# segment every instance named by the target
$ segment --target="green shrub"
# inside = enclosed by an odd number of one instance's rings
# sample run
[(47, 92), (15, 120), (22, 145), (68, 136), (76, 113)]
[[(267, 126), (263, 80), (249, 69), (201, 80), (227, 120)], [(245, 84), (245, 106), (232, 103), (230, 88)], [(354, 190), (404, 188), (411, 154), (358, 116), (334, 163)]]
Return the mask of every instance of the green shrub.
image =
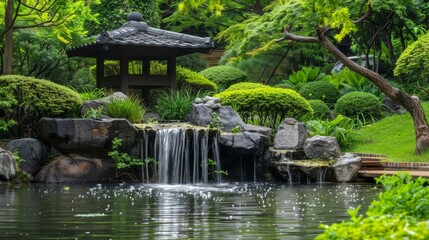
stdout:
[(305, 123), (307, 129), (311, 137), (316, 135), (325, 136), (332, 136), (336, 138), (340, 147), (346, 147), (351, 145), (355, 140), (356, 135), (355, 131), (356, 127), (352, 119), (345, 117), (339, 114), (336, 118), (330, 121), (328, 120), (310, 120)]
[(156, 100), (155, 109), (160, 116), (164, 120), (184, 120), (186, 115), (191, 112), (192, 103), (196, 97), (198, 97), (205, 94), (202, 92), (192, 93), (191, 91), (185, 90), (168, 90), (158, 93), (155, 98)]
[(0, 131), (5, 131), (9, 130), (9, 128), (15, 125), (16, 125), (16, 121), (12, 119), (10, 114), (14, 113), (13, 112), (13, 108), (12, 107), (18, 103), (12, 94), (9, 86), (5, 87), (0, 87)]
[[(217, 91), (217, 87), (215, 83), (207, 79), (201, 75), (184, 67), (176, 66), (176, 82), (179, 89), (191, 89), (196, 91), (198, 90)], [(119, 63), (116, 61), (106, 61), (104, 66), (105, 76), (115, 76), (119, 75)], [(167, 75), (167, 65), (157, 62), (151, 60), (151, 66), (150, 73), (153, 75)], [(129, 74), (141, 74), (141, 62), (131, 62), (129, 65)], [(90, 70), (92, 78), (96, 79), (95, 78), (96, 70), (96, 66), (91, 66)]]
[(299, 119), (303, 119), (312, 116), (313, 112), (309, 103), (296, 92), (294, 90), (275, 88), (264, 86), (266, 87), (241, 90), (225, 91), (214, 96), (220, 98), (222, 105), (231, 105), (240, 115), (244, 121), (275, 128), (284, 118), (289, 117)]
[(270, 88), (272, 87), (259, 83), (245, 82), (241, 82), (232, 85), (228, 88), (223, 91), (225, 92), (239, 90), (246, 90), (258, 88)]
[(318, 99), (324, 101), (326, 104), (331, 105), (335, 104), (337, 100), (340, 96), (340, 93), (338, 89), (332, 84), (326, 81), (317, 81), (315, 82), (311, 82), (307, 83), (300, 88), (299, 92), (302, 96), (308, 100), (313, 100)]
[(380, 90), (370, 81), (364, 77), (350, 70), (349, 68), (345, 67), (338, 73), (333, 73), (329, 78), (329, 82), (336, 86), (340, 91), (342, 95), (343, 95), (349, 92), (354, 92), (356, 91), (361, 92), (365, 92), (373, 94), (378, 96), (381, 100), (383, 96)]
[(421, 178), (414, 179), (407, 173), (401, 173), (394, 176), (383, 176), (377, 179), (377, 182), (382, 184), (386, 190), (379, 194), (378, 199), (372, 202), (366, 214), (367, 216), (358, 215), (359, 208), (348, 211), (351, 217), (350, 221), (347, 221), (329, 226), (322, 225), (325, 229), (324, 233), (320, 234), (316, 239), (390, 239), (429, 239), (429, 231), (427, 219), (429, 219), (429, 180)]
[(344, 115), (348, 117), (353, 118), (374, 119), (380, 119), (382, 114), (381, 104), (378, 98), (372, 94), (363, 92), (352, 92), (346, 94), (339, 99), (335, 105), (335, 113)]
[(79, 116), (79, 114), (82, 102), (78, 93), (67, 87), (59, 85), (49, 81), (35, 78), (16, 75), (5, 75), (0, 77), (0, 87), (9, 87), (12, 94), (17, 102), (11, 106), (11, 113), (7, 115), (7, 118), (17, 122), (17, 132), (13, 132), (13, 134), (19, 136), (32, 135), (31, 129), (34, 129), (34, 125), (43, 117), (70, 117)]
[(247, 74), (243, 71), (237, 68), (229, 66), (215, 66), (206, 69), (200, 72), (200, 74), (217, 84), (219, 92), (220, 91), (222, 91), (227, 88), (233, 84), (246, 81), (247, 77)]
[(110, 102), (106, 104), (104, 110), (104, 114), (109, 116), (113, 118), (124, 118), (133, 123), (140, 123), (142, 120), (146, 110), (142, 105), (142, 101), (136, 96), (133, 95), (129, 97), (124, 99), (113, 98)]
[(314, 114), (312, 115), (316, 118), (323, 119), (328, 119), (330, 116), (330, 110), (326, 103), (325, 103), (321, 100), (310, 100), (308, 101), (313, 110)]

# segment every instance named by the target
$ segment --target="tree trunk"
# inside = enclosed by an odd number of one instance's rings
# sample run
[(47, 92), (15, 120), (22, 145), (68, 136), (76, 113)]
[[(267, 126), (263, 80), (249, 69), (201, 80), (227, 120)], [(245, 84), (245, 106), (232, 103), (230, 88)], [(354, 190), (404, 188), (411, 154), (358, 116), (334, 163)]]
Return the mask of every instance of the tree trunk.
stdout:
[(13, 27), (9, 27), (13, 24), (13, 0), (8, 0), (7, 2), (5, 16), (5, 29), (7, 29), (7, 31), (5, 35), (5, 43), (4, 56), (3, 71), (3, 75), (10, 74), (12, 73), (12, 66), (13, 44)]
[(421, 105), (420, 100), (417, 96), (409, 96), (400, 90), (395, 88), (386, 80), (380, 75), (355, 63), (342, 54), (336, 46), (334, 46), (319, 30), (318, 35), (319, 44), (328, 50), (347, 67), (353, 71), (365, 77), (375, 84), (384, 94), (398, 104), (404, 107), (411, 115), (414, 123), (414, 127), (416, 138), (416, 153), (420, 154), (429, 148), (429, 130), (428, 125), (424, 111)]

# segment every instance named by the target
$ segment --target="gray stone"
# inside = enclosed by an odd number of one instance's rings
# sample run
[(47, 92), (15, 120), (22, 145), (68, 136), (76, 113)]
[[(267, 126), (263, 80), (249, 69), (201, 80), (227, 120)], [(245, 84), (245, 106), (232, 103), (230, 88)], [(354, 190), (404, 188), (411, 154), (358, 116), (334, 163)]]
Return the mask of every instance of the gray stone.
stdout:
[(280, 124), (274, 139), (274, 148), (277, 149), (294, 150), (301, 149), (305, 141), (309, 136), (309, 134), (304, 124), (292, 118), (287, 118)]
[(359, 170), (360, 170), (362, 163), (362, 161), (360, 157), (354, 154), (350, 153), (346, 153), (340, 158), (339, 158), (333, 166), (337, 181), (340, 182), (350, 182), (357, 178)]
[(259, 133), (244, 132), (239, 134), (225, 133), (220, 133), (218, 140), (221, 151), (228, 151), (238, 155), (262, 155), (268, 148), (269, 144), (269, 140), (266, 136)]
[(0, 180), (8, 181), (15, 177), (17, 173), (16, 164), (16, 162), (11, 152), (8, 151), (2, 148), (0, 148)]
[(205, 106), (211, 109), (216, 110), (220, 108), (221, 106), (222, 105), (218, 103), (214, 103), (214, 101), (209, 101), (205, 103)]
[(244, 123), (240, 117), (237, 112), (236, 112), (229, 106), (223, 106), (219, 108), (219, 109), (215, 111), (209, 108), (203, 104), (193, 104), (190, 118), (190, 122), (195, 125), (202, 126), (207, 126), (211, 123), (212, 119), (212, 113), (219, 114), (219, 122), (223, 131), (230, 132), (235, 126), (240, 126)]
[(195, 104), (199, 104), (204, 103), (201, 98), (195, 98), (194, 102)]
[(106, 104), (111, 102), (113, 98), (114, 99), (124, 99), (128, 98), (124, 93), (120, 92), (115, 92), (113, 94), (103, 98), (94, 100), (85, 101), (82, 106), (81, 113), (82, 115), (86, 113), (90, 108), (97, 109), (100, 107), (104, 107)]
[(392, 100), (391, 98), (387, 97), (386, 96), (383, 102), (384, 109), (388, 111), (388, 112), (402, 114), (406, 113), (406, 110), (400, 105), (399, 105)]
[(126, 151), (132, 149), (137, 142), (138, 130), (129, 122), (125, 119), (109, 119), (105, 120), (85, 119), (70, 119), (48, 118), (42, 118), (37, 124), (35, 130), (42, 141), (64, 154), (75, 153), (86, 156), (98, 157), (102, 157), (106, 156), (107, 152), (111, 150), (111, 143), (114, 137), (122, 139), (121, 151)]
[(306, 139), (303, 149), (307, 158), (331, 159), (337, 159), (341, 154), (340, 148), (338, 144), (337, 140), (335, 137), (323, 136), (316, 135), (316, 136)]
[(250, 124), (242, 124), (240, 127), (240, 131), (243, 132), (256, 132), (264, 135), (268, 137), (268, 139), (271, 139), (272, 129), (268, 127), (259, 126)]
[(310, 181), (314, 182), (318, 182), (333, 181), (333, 172), (329, 161), (323, 160), (301, 160), (293, 161), (285, 159), (285, 160), (278, 162), (274, 163), (273, 165), (276, 175), (282, 179), (280, 180), (291, 182), (306, 182)]
[(214, 103), (220, 103), (220, 98), (216, 98), (208, 96), (207, 96), (202, 99), (203, 103), (206, 103), (210, 101)]
[(41, 166), (45, 163), (48, 155), (48, 151), (46, 145), (42, 142), (36, 139), (32, 138), (24, 138), (20, 139), (13, 140), (6, 145), (5, 149), (11, 152), (18, 148), (19, 155), (23, 162), (20, 167), (20, 169), (28, 173), (33, 176), (36, 172), (40, 170)]
[(100, 159), (96, 158), (88, 158), (78, 155), (72, 154), (68, 156), (62, 155), (57, 157), (51, 162), (43, 167), (36, 175), (35, 180), (36, 182), (51, 183), (63, 183), (68, 182), (72, 183), (77, 182), (96, 182), (107, 181), (109, 178), (114, 176), (111, 160)]

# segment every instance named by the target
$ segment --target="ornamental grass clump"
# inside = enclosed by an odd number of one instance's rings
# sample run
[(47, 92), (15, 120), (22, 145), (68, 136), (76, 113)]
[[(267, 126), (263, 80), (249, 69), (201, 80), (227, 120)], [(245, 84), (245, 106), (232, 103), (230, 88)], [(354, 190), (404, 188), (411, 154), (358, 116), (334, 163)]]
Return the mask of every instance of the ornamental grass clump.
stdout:
[(268, 87), (266, 87), (238, 90), (227, 90), (214, 96), (221, 98), (221, 104), (232, 106), (240, 115), (245, 122), (271, 127), (271, 128), (275, 129), (282, 120), (287, 117), (294, 118), (299, 120), (308, 119), (313, 115), (313, 111), (309, 103), (294, 90)]
[(199, 91), (194, 93), (189, 90), (166, 90), (157, 94), (155, 98), (156, 99), (155, 108), (156, 112), (161, 116), (162, 120), (168, 120), (166, 121), (176, 120), (181, 121), (185, 120), (185, 116), (191, 111), (192, 103), (196, 97), (201, 97), (207, 92)]
[(138, 96), (133, 95), (129, 97), (122, 99), (117, 98), (113, 98), (110, 102), (106, 104), (104, 110), (104, 114), (109, 116), (113, 118), (124, 118), (133, 123), (139, 123), (141, 122), (146, 111), (146, 108), (144, 108), (142, 102)]

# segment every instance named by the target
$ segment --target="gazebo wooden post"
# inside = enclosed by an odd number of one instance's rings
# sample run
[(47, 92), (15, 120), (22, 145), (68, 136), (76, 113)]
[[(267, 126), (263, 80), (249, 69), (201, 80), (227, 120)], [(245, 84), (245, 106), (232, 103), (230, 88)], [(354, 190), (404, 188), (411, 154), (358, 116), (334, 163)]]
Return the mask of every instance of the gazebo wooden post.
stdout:
[(99, 57), (96, 60), (96, 86), (97, 88), (101, 88), (101, 82), (105, 81), (104, 80), (104, 59)]
[(170, 88), (173, 90), (177, 90), (176, 75), (176, 55), (170, 55), (167, 61), (167, 73), (169, 80), (170, 84)]
[[(144, 78), (147, 77), (150, 75), (150, 59), (146, 58), (143, 58), (142, 61), (142, 71), (143, 81), (147, 81), (148, 80)], [(146, 86), (141, 89), (141, 97), (144, 99), (148, 99), (150, 92), (150, 87), (148, 86)]]
[(123, 51), (123, 52), (120, 57), (120, 88), (119, 90), (125, 94), (128, 94), (129, 87), (128, 84), (129, 73), (128, 75), (129, 58), (128, 55), (126, 51)]

